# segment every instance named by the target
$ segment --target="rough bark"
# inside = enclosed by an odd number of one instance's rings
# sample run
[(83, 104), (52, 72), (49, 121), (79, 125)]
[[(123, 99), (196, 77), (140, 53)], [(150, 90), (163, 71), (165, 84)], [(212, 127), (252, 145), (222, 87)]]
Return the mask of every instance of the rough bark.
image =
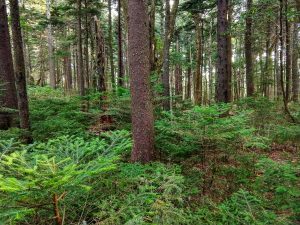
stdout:
[(53, 41), (52, 30), (52, 26), (50, 22), (51, 16), (51, 0), (46, 0), (46, 13), (47, 19), (49, 23), (47, 27), (47, 35), (48, 49), (49, 71), (50, 85), (52, 88), (56, 88), (56, 78), (55, 65), (54, 52)]
[(14, 74), (13, 66), (13, 62), (11, 50), (11, 46), (8, 25), (8, 21), (6, 7), (5, 0), (0, 0), (0, 57), (0, 106), (16, 109), (18, 108)]
[(150, 38), (149, 37), (150, 44), (150, 59), (151, 71), (155, 71), (155, 36), (155, 23), (156, 1), (154, 0), (150, 0), (150, 11), (149, 20)]
[(290, 24), (288, 20), (288, 0), (285, 0), (285, 14), (284, 18), (285, 20), (286, 44), (286, 51), (285, 49), (286, 57), (286, 84), (285, 97), (287, 102), (289, 101), (290, 97), (290, 93), (291, 87), (290, 89), (291, 77), (291, 72), (292, 60), (291, 56), (290, 33)]
[[(30, 131), (29, 109), (26, 85), (26, 79), (25, 64), (23, 46), (23, 41), (21, 28), (20, 24), (20, 20), (18, 0), (10, 0), (10, 9), (12, 22), (11, 23), (12, 37), (14, 49), (14, 63), (15, 80), (17, 89), (18, 105), (20, 121), (20, 128), (25, 130)], [(28, 142), (31, 140), (30, 134), (28, 137), (25, 137)]]
[(129, 22), (129, 64), (131, 80), (130, 81), (132, 101), (132, 121), (133, 143), (133, 148), (131, 158), (133, 162), (138, 162), (147, 163), (154, 159), (154, 123), (153, 108), (151, 100), (150, 85), (150, 63), (149, 56), (150, 58), (149, 45), (149, 30), (147, 14), (146, 0), (131, 0), (128, 2)]
[(249, 97), (253, 95), (254, 93), (254, 88), (253, 69), (253, 64), (252, 59), (253, 61), (252, 50), (252, 11), (251, 13), (252, 5), (252, 0), (247, 0), (247, 11), (246, 22), (245, 41), (245, 52), (246, 68), (246, 72), (247, 92), (247, 96)]
[[(175, 66), (175, 95), (182, 95), (182, 71), (181, 66), (179, 62), (177, 62)], [(180, 53), (180, 46), (179, 44), (180, 40), (179, 35), (178, 35), (176, 43), (176, 51), (179, 55)]]
[(217, 66), (216, 91), (216, 102), (230, 102), (231, 97), (230, 94), (231, 90), (230, 89), (229, 67), (228, 48), (229, 48), (228, 43), (228, 38), (227, 34), (228, 30), (228, 0), (218, 0), (217, 6), (218, 4), (217, 29), (217, 47), (218, 51)]

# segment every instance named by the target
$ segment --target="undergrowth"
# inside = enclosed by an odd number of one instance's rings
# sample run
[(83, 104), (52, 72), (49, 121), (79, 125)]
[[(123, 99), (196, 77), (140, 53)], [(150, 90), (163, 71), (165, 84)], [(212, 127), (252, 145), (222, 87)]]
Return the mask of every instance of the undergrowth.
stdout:
[[(0, 132), (0, 224), (54, 224), (55, 219), (60, 218), (64, 224), (167, 224), (237, 224), (295, 224), (300, 221), (300, 210), (299, 153), (297, 145), (300, 138), (300, 126), (289, 122), (284, 118), (281, 105), (263, 98), (248, 98), (232, 104), (222, 104), (198, 107), (188, 107), (184, 104), (185, 109), (174, 109), (170, 114), (156, 109), (156, 140), (157, 162), (145, 165), (133, 164), (129, 161), (132, 144), (130, 129), (130, 101), (128, 89), (121, 89), (107, 97), (104, 103), (100, 101), (100, 95), (91, 93), (84, 100), (89, 101), (88, 110), (82, 112), (82, 99), (75, 96), (64, 96), (61, 90), (31, 87), (29, 92), (32, 127), (32, 131), (35, 142), (29, 145), (23, 145), (17, 141), (21, 131), (16, 128)], [(88, 127), (104, 112), (100, 110), (101, 103), (108, 106), (106, 113), (112, 116), (116, 130), (99, 133), (95, 135), (88, 132)], [(299, 106), (295, 104), (291, 106), (294, 117), (299, 116)]]

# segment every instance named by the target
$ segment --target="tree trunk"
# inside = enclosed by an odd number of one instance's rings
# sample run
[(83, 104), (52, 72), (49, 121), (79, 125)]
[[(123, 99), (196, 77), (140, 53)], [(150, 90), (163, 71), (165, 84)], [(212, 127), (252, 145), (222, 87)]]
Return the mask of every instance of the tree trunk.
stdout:
[(170, 0), (166, 0), (165, 15), (165, 31), (164, 38), (163, 59), (163, 73), (162, 78), (164, 90), (163, 96), (164, 94), (163, 108), (166, 110), (170, 110), (170, 83), (169, 72), (170, 74), (169, 68), (170, 48), (172, 39), (173, 39), (174, 30), (176, 18), (178, 6), (179, 4), (179, 0), (175, 0), (173, 4), (172, 10), (170, 13)]
[(121, 87), (125, 86), (124, 85), (124, 71), (123, 58), (123, 54), (122, 37), (122, 29), (121, 16), (122, 18), (121, 11), (121, 0), (118, 0), (118, 68), (118, 85)]
[(8, 25), (8, 21), (5, 0), (0, 0), (0, 57), (0, 106), (16, 109), (18, 108), (16, 88), (15, 87), (15, 82), (13, 66), (13, 61), (12, 57), (10, 39)]
[[(25, 66), (23, 46), (22, 31), (21, 32), (20, 20), (18, 0), (10, 0), (10, 9), (12, 21), (11, 24), (12, 33), (12, 37), (14, 49), (15, 74), (15, 78), (17, 90), (18, 104), (20, 120), (20, 128), (25, 130), (30, 131), (30, 127), (29, 112), (27, 92), (26, 85), (26, 77)], [(29, 134), (24, 137), (26, 142), (30, 142), (31, 138)]]
[(202, 69), (201, 71), (202, 65), (202, 47), (201, 22), (201, 18), (200, 14), (195, 14), (194, 16), (194, 20), (196, 28), (196, 32), (195, 30), (196, 36), (196, 67), (195, 71), (194, 88), (194, 95), (195, 105), (201, 105), (202, 101)]
[(147, 163), (154, 159), (154, 122), (153, 109), (151, 100), (150, 83), (150, 73), (149, 30), (147, 14), (146, 0), (131, 0), (128, 2), (129, 20), (129, 64), (131, 80), (130, 81), (132, 100), (131, 107), (132, 105), (132, 118), (133, 140), (133, 148), (131, 158), (133, 162), (138, 162)]
[(150, 0), (150, 4), (151, 4), (150, 8), (151, 8), (149, 17), (150, 19), (149, 25), (150, 33), (150, 59), (151, 71), (155, 71), (155, 19), (156, 5), (156, 1), (154, 0)]
[(218, 52), (217, 67), (218, 73), (217, 71), (216, 86), (216, 102), (230, 102), (231, 97), (230, 94), (231, 90), (230, 85), (230, 79), (229, 66), (228, 49), (229, 49), (228, 42), (228, 38), (227, 34), (228, 30), (228, 0), (218, 0), (218, 15), (217, 22), (218, 20), (217, 29), (217, 38)]
[(77, 72), (79, 90), (80, 96), (84, 96), (85, 94), (85, 88), (84, 83), (85, 83), (84, 79), (83, 64), (83, 57), (82, 44), (81, 19), (81, 12), (82, 14), (81, 5), (81, 0), (77, 0), (78, 14), (78, 18), (77, 30), (78, 28), (77, 34), (77, 38), (78, 52), (77, 50), (78, 58), (78, 62), (77, 66), (78, 74)]
[(111, 79), (112, 87), (114, 90), (115, 84), (115, 76), (114, 67), (113, 54), (114, 54), (113, 50), (113, 46), (112, 41), (113, 43), (112, 26), (112, 17), (111, 13), (112, 7), (111, 9), (112, 1), (113, 0), (108, 0), (108, 11), (109, 13), (108, 24), (109, 22), (108, 27), (109, 31), (108, 43), (109, 53), (110, 67)]
[(286, 88), (285, 92), (286, 96), (285, 97), (287, 103), (290, 99), (290, 89), (291, 73), (292, 59), (291, 55), (290, 36), (290, 24), (288, 20), (288, 0), (285, 0), (285, 19), (286, 37), (286, 52), (285, 50), (286, 56)]
[(293, 46), (292, 65), (292, 92), (293, 94), (292, 99), (294, 102), (298, 102), (299, 98), (299, 68), (298, 64), (299, 52), (298, 54), (299, 49), (299, 45), (298, 28), (297, 23), (294, 23), (293, 38)]
[(53, 42), (52, 29), (52, 25), (50, 24), (51, 12), (51, 0), (46, 0), (46, 12), (48, 23), (49, 23), (47, 27), (47, 36), (48, 48), (49, 66), (49, 71), (50, 85), (52, 88), (56, 88), (56, 81), (55, 66), (54, 55)]
[(245, 53), (246, 67), (246, 71), (247, 91), (247, 96), (249, 97), (253, 95), (254, 93), (254, 89), (253, 70), (253, 66), (252, 59), (253, 61), (252, 50), (252, 11), (251, 13), (252, 5), (252, 0), (247, 0), (247, 12), (246, 23), (245, 42)]

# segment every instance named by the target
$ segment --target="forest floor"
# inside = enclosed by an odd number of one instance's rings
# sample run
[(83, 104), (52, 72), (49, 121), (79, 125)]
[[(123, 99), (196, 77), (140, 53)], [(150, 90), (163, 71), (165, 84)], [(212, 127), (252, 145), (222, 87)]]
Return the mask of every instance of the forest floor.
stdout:
[[(19, 129), (15, 128), (0, 132), (0, 224), (52, 224), (56, 221), (64, 224), (208, 224), (300, 224), (300, 126), (289, 122), (283, 112), (281, 103), (270, 101), (264, 98), (246, 99), (234, 103), (197, 107), (192, 107), (190, 103), (181, 102), (171, 113), (161, 111), (159, 106), (155, 107), (155, 120), (157, 161), (146, 165), (134, 164), (129, 161), (132, 146), (130, 116), (130, 99), (128, 90), (119, 91), (118, 95), (108, 96), (108, 108), (106, 112), (99, 111), (99, 94), (89, 94), (84, 100), (89, 103), (83, 112), (80, 98), (75, 96), (65, 96), (62, 90), (52, 90), (48, 88), (31, 87), (29, 94), (33, 137), (35, 142), (29, 145), (24, 145), (16, 141), (21, 134)], [(300, 121), (300, 105), (290, 104), (292, 115)]]

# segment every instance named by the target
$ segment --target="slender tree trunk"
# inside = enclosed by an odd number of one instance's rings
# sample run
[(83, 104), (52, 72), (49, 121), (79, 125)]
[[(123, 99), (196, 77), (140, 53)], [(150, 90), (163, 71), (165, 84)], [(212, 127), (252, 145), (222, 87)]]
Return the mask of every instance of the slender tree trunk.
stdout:
[(231, 97), (230, 94), (231, 90), (230, 85), (229, 63), (228, 52), (228, 38), (227, 34), (228, 30), (228, 0), (218, 0), (218, 16), (217, 21), (218, 19), (217, 30), (217, 36), (218, 52), (217, 67), (218, 73), (217, 71), (216, 88), (216, 102), (230, 102)]
[(5, 0), (0, 0), (0, 57), (0, 106), (16, 109), (18, 108), (16, 88), (15, 87), (15, 82), (13, 66), (13, 62), (11, 50), (11, 46), (8, 25), (8, 21)]
[(299, 45), (298, 28), (297, 23), (294, 23), (293, 38), (293, 47), (292, 66), (292, 91), (293, 95), (292, 98), (294, 102), (298, 102), (299, 100), (299, 68), (298, 64), (299, 52), (298, 54), (299, 49)]
[(124, 71), (123, 58), (123, 54), (122, 37), (122, 24), (121, 17), (122, 19), (121, 8), (121, 0), (118, 0), (118, 68), (118, 85), (121, 87), (125, 86), (124, 85)]
[(80, 95), (83, 96), (85, 95), (85, 91), (83, 66), (83, 59), (82, 42), (81, 17), (82, 17), (81, 2), (81, 0), (77, 0), (78, 14), (77, 23), (77, 42), (78, 48), (77, 52), (78, 56), (78, 62), (77, 66), (78, 74), (77, 72), (79, 91)]
[[(175, 95), (182, 95), (182, 73), (181, 66), (179, 62), (177, 62), (175, 66)], [(176, 51), (179, 55), (180, 53), (180, 44), (179, 46), (180, 39), (178, 34), (176, 44)]]
[(154, 122), (153, 109), (151, 100), (150, 83), (150, 73), (149, 30), (147, 14), (146, 0), (131, 0), (128, 2), (129, 20), (129, 63), (132, 101), (132, 118), (133, 140), (133, 148), (131, 158), (133, 162), (138, 162), (147, 163), (154, 159)]
[[(90, 79), (89, 62), (89, 35), (90, 31), (89, 20), (89, 13), (87, 12), (85, 12), (85, 31), (84, 29), (85, 37), (85, 44), (84, 48), (85, 62), (85, 79), (86, 87), (89, 88), (90, 86)], [(89, 6), (87, 0), (84, 1), (85, 9), (87, 11)]]
[(108, 41), (109, 53), (110, 67), (111, 79), (112, 87), (114, 90), (115, 84), (115, 78), (114, 66), (113, 53), (114, 55), (113, 47), (113, 43), (112, 26), (112, 16), (111, 12), (112, 10), (111, 6), (112, 4), (112, 0), (108, 0), (108, 8), (109, 16), (108, 21), (109, 37)]
[(151, 71), (155, 71), (155, 36), (155, 22), (156, 4), (156, 0), (150, 0), (150, 5), (151, 3), (150, 10), (151, 8), (149, 17), (150, 23), (149, 21), (150, 37), (150, 57)]
[(285, 92), (286, 96), (285, 96), (287, 103), (290, 99), (290, 89), (291, 77), (291, 73), (292, 59), (291, 54), (290, 35), (290, 24), (288, 20), (288, 0), (285, 0), (285, 19), (286, 37), (286, 52), (285, 50), (286, 56), (286, 88)]
[[(22, 31), (21, 32), (20, 20), (18, 0), (10, 0), (10, 9), (12, 21), (11, 25), (12, 33), (12, 37), (14, 49), (15, 74), (15, 78), (17, 90), (18, 103), (20, 122), (20, 128), (28, 131), (28, 133), (30, 129), (29, 110), (27, 94), (26, 83), (26, 77), (25, 66), (23, 46)], [(24, 136), (26, 143), (33, 141), (29, 133), (29, 135)]]
[(173, 37), (176, 18), (178, 6), (179, 4), (179, 0), (175, 0), (173, 4), (172, 10), (171, 12), (170, 5), (170, 0), (166, 0), (165, 15), (165, 31), (164, 38), (163, 59), (163, 73), (162, 78), (164, 90), (164, 94), (163, 94), (165, 98), (163, 102), (163, 108), (166, 110), (170, 110), (170, 105), (171, 107), (170, 100), (170, 74), (169, 76), (170, 70), (169, 66), (170, 64), (170, 48)]
[(47, 27), (47, 35), (48, 49), (49, 65), (49, 69), (50, 85), (52, 88), (56, 88), (55, 62), (54, 55), (53, 41), (52, 30), (52, 25), (50, 24), (51, 12), (51, 0), (46, 0), (46, 11), (47, 19), (49, 23)]
[(191, 84), (192, 70), (191, 66), (192, 62), (191, 63), (192, 58), (191, 56), (192, 52), (191, 51), (191, 47), (190, 42), (188, 46), (187, 58), (187, 62), (188, 66), (187, 71), (187, 84), (186, 91), (187, 89), (186, 94), (187, 92), (186, 96), (186, 100), (187, 99), (191, 100)]
[(249, 97), (253, 95), (254, 93), (254, 89), (253, 70), (253, 66), (252, 59), (253, 61), (252, 50), (252, 11), (251, 13), (252, 5), (252, 0), (247, 0), (247, 12), (246, 23), (245, 42), (245, 50), (246, 70), (247, 90), (247, 96)]
[(202, 69), (201, 71), (202, 65), (202, 37), (201, 32), (201, 18), (200, 14), (195, 14), (194, 17), (194, 19), (196, 27), (196, 67), (195, 71), (194, 88), (194, 95), (195, 105), (201, 105), (202, 101)]

